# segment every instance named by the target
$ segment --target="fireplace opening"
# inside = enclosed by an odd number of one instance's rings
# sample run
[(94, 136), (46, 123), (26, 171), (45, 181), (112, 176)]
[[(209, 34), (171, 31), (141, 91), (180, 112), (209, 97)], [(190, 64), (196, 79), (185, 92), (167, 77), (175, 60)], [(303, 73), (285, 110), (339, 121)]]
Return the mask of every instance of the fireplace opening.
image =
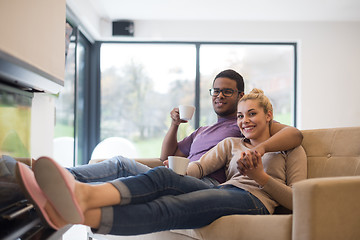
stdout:
[(12, 157), (31, 157), (30, 149), (31, 119), (31, 110), (33, 93), (29, 92), (7, 85), (0, 83), (0, 155), (8, 155)]

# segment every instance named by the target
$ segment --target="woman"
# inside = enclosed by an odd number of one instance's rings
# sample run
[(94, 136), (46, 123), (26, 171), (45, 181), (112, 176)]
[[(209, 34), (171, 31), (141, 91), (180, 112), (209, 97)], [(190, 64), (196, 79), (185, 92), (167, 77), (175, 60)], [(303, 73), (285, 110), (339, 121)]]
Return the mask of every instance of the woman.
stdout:
[[(187, 171), (187, 176), (178, 175), (171, 170), (164, 167), (159, 167), (134, 177), (124, 178), (97, 185), (91, 185), (75, 181), (70, 173), (48, 158), (41, 158), (35, 163), (33, 168), (35, 175), (27, 168), (19, 163), (17, 169), (20, 182), (24, 189), (50, 226), (54, 228), (58, 228), (69, 223), (79, 223), (90, 226), (95, 232), (104, 234), (133, 235), (172, 229), (200, 228), (225, 215), (238, 214), (271, 214), (276, 206), (280, 204), (290, 209), (292, 208), (292, 184), (306, 178), (306, 156), (304, 151), (300, 146), (286, 153), (267, 153), (262, 157), (258, 152), (251, 152), (251, 148), (270, 138), (270, 128), (273, 117), (273, 111), (270, 101), (261, 90), (255, 89), (250, 93), (244, 96), (238, 103), (237, 123), (245, 138), (227, 138), (218, 144), (198, 161), (190, 164)], [(225, 166), (228, 181), (216, 187), (211, 187), (198, 179)]]

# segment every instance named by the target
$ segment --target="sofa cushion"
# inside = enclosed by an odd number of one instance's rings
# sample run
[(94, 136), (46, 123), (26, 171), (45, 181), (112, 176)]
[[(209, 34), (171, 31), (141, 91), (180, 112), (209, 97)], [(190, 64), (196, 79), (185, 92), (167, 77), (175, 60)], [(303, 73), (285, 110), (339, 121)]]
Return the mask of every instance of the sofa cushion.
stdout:
[(223, 239), (230, 240), (258, 240), (269, 239), (271, 235), (271, 239), (282, 240), (287, 240), (291, 239), (292, 229), (292, 215), (233, 215), (229, 216), (221, 217), (209, 225), (195, 230), (201, 237), (200, 239), (213, 240)]
[(347, 128), (319, 129), (315, 130), (304, 130), (302, 131), (304, 138), (302, 144), (308, 157), (308, 178), (341, 176), (349, 176), (360, 175), (360, 127), (349, 127)]

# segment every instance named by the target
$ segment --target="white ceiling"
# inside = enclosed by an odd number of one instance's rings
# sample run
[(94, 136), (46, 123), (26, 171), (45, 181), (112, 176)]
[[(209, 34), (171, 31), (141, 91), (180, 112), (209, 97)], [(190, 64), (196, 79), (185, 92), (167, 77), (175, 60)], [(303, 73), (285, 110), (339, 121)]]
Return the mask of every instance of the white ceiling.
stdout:
[(100, 21), (110, 23), (115, 20), (131, 20), (135, 21), (140, 20), (144, 21), (157, 20), (192, 20), (207, 21), (214, 20), (219, 21), (223, 20), (240, 21), (360, 21), (360, 0), (220, 0), (115, 0), (67, 0), (67, 5), (74, 13), (88, 30), (92, 31), (96, 35), (100, 36), (94, 26)]
[(326, 20), (360, 20), (360, 0), (220, 0), (137, 0), (90, 0), (90, 2), (101, 17), (110, 19), (151, 20), (266, 20)]

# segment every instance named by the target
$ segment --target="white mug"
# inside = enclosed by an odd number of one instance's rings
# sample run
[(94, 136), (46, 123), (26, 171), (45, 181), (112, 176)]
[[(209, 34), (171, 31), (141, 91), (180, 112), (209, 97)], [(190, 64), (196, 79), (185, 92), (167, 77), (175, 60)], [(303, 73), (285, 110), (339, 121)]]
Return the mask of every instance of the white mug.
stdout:
[(168, 158), (169, 168), (173, 170), (175, 172), (181, 175), (185, 175), (186, 173), (187, 168), (189, 163), (189, 159), (184, 157), (176, 156), (169, 156)]
[(183, 120), (187, 121), (191, 120), (193, 115), (195, 111), (195, 107), (190, 105), (180, 105), (179, 108), (180, 119)]

